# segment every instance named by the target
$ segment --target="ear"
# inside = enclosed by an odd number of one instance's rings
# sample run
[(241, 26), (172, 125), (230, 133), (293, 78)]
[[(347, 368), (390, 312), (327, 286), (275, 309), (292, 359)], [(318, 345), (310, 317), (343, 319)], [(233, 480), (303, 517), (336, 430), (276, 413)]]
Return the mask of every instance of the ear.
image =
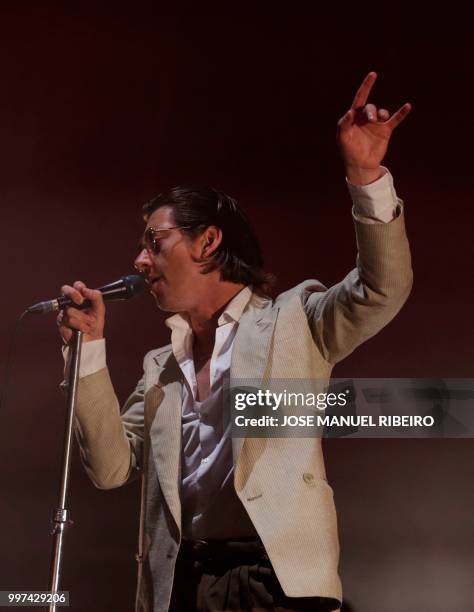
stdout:
[(208, 226), (200, 237), (201, 245), (201, 258), (207, 258), (211, 256), (216, 250), (222, 242), (223, 235), (221, 229), (216, 226)]

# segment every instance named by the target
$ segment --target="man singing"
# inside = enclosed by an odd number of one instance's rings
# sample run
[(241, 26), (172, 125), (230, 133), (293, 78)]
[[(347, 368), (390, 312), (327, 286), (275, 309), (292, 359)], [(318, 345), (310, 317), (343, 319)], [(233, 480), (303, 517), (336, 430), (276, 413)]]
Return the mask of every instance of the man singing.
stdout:
[(338, 573), (339, 546), (332, 488), (327, 484), (320, 438), (231, 438), (222, 418), (224, 381), (231, 379), (328, 379), (334, 365), (396, 316), (411, 291), (412, 274), (402, 201), (397, 198), (389, 171), (381, 166), (392, 132), (411, 110), (407, 103), (392, 115), (366, 102), (377, 75), (371, 71), (358, 90), (350, 108), (338, 123), (337, 135), (352, 201), (358, 251), (357, 266), (340, 283), (328, 289), (316, 280), (306, 280), (272, 300), (265, 295), (270, 278), (265, 274), (259, 245), (242, 210), (233, 199), (216, 190), (178, 187), (160, 195), (144, 206), (145, 229), (135, 266), (144, 276), (160, 310), (176, 313), (165, 321), (171, 332), (171, 343), (145, 355), (143, 377), (121, 411), (106, 366), (103, 332), (105, 309), (101, 294), (79, 281), (61, 290), (78, 304), (88, 298), (93, 306), (84, 312), (71, 307), (57, 320), (65, 342), (70, 341), (73, 327), (85, 333), (76, 410), (76, 428), (84, 466), (97, 488), (110, 489), (142, 476), (142, 497), (138, 561), (139, 567), (136, 611), (206, 612), (274, 610), (319, 612), (339, 609), (343, 598)]

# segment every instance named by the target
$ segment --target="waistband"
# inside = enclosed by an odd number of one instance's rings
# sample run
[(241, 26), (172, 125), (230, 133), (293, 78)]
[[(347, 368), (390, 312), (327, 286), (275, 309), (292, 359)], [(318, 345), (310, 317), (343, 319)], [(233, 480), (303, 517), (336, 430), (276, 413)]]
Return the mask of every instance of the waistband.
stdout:
[(230, 557), (239, 557), (257, 558), (266, 557), (266, 552), (264, 546), (259, 538), (246, 539), (212, 540), (182, 540), (179, 553), (180, 556), (194, 560), (208, 560), (227, 559)]

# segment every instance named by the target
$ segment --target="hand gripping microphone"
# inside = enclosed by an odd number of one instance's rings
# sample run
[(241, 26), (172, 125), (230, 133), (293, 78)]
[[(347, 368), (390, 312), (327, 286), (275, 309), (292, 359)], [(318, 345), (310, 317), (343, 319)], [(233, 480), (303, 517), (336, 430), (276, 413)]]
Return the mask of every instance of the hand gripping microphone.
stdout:
[[(98, 288), (98, 290), (102, 293), (104, 301), (125, 300), (136, 296), (144, 291), (145, 285), (143, 277), (138, 275), (130, 275), (119, 278), (121, 279)], [(44, 314), (64, 309), (71, 306), (80, 310), (91, 307), (91, 301), (85, 300), (81, 305), (77, 304), (71, 299), (65, 296), (61, 296), (56, 299), (40, 302), (29, 307), (26, 312), (37, 314)]]

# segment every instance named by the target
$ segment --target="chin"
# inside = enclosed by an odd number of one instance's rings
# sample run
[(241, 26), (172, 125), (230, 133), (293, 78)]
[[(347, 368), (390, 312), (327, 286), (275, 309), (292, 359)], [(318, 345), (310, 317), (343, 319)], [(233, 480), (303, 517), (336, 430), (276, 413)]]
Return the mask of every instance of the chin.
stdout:
[(151, 292), (155, 300), (157, 306), (161, 311), (166, 312), (172, 312), (174, 313), (180, 310), (177, 304), (173, 304), (172, 301), (166, 299), (166, 297), (162, 295), (157, 295), (153, 292)]

